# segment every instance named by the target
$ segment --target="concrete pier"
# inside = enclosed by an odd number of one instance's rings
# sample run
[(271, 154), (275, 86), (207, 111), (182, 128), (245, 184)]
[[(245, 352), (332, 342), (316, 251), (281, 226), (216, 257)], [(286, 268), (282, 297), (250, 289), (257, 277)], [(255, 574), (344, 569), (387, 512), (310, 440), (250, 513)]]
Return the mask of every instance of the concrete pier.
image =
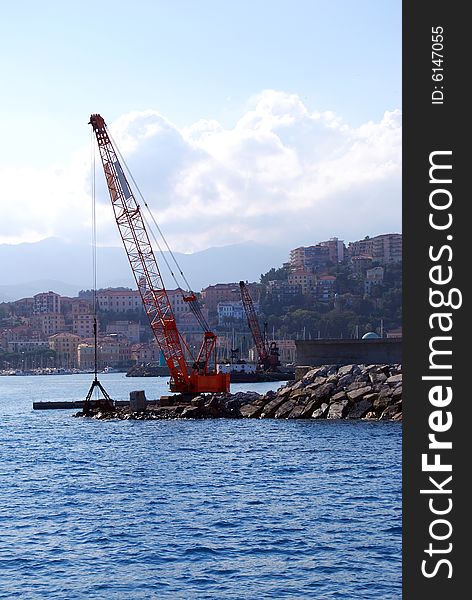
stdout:
[[(41, 401), (33, 402), (33, 410), (64, 409), (82, 409), (84, 406), (84, 400), (80, 401)], [(115, 401), (115, 406), (129, 406), (129, 401), (125, 400), (121, 401)]]

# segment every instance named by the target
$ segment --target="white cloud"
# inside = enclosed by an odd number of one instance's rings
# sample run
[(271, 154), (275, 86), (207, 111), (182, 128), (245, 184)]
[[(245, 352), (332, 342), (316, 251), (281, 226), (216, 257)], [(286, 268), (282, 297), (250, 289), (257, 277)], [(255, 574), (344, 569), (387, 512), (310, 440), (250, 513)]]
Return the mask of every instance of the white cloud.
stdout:
[[(157, 111), (131, 112), (112, 123), (110, 129), (139, 186), (173, 248), (179, 251), (193, 251), (213, 246), (253, 240), (290, 246), (312, 243), (337, 234), (346, 240), (401, 229), (401, 113), (397, 110), (386, 113), (380, 122), (368, 122), (355, 129), (333, 113), (310, 111), (297, 95), (268, 90), (251, 99), (251, 105), (232, 128), (225, 128), (215, 120), (202, 120), (187, 128), (179, 129)], [(72, 164), (49, 170), (0, 171), (3, 192), (9, 202), (3, 202), (0, 241), (30, 241), (53, 235), (73, 239), (90, 240), (90, 172), (88, 152), (79, 151)], [(118, 239), (101, 172), (98, 164), (97, 183), (99, 239), (102, 243), (117, 243)]]

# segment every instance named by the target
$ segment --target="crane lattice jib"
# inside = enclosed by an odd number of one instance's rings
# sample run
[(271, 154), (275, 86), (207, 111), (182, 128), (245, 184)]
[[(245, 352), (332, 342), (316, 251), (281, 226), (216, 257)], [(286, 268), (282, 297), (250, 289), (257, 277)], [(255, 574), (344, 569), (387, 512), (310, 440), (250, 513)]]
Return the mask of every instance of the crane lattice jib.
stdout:
[(155, 337), (170, 371), (172, 377), (179, 387), (185, 387), (189, 378), (185, 357), (174, 316), (144, 223), (139, 206), (132, 192), (107, 132), (104, 119), (99, 115), (91, 115), (90, 123), (95, 133), (116, 221), (145, 310)]
[(240, 281), (240, 287), (241, 297), (250, 330), (252, 334), (260, 362), (263, 363), (268, 359), (268, 352), (261, 332), (258, 320), (250, 294), (248, 289), (244, 282)]

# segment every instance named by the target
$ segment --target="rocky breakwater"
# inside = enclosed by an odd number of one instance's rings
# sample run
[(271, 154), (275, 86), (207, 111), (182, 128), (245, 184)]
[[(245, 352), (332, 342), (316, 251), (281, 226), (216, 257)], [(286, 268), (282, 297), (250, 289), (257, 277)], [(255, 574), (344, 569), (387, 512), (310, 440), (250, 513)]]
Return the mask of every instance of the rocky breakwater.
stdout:
[(258, 399), (241, 406), (240, 412), (243, 417), (254, 418), (278, 418), (297, 419), (301, 418), (320, 419), (345, 419), (402, 420), (402, 379), (401, 364), (392, 365), (347, 365), (338, 367), (329, 365), (308, 369), (302, 378), (281, 388), (276, 392), (269, 392)]
[[(270, 391), (262, 395), (255, 392), (241, 392), (234, 394), (211, 394), (198, 396), (190, 399), (177, 395), (166, 397), (154, 402), (146, 402), (138, 411), (131, 406), (119, 408), (109, 412), (104, 412), (98, 409), (88, 416), (100, 419), (134, 419), (138, 420), (188, 418), (196, 419), (211, 418), (265, 418), (288, 419), (348, 419), (391, 420), (398, 421), (402, 420), (402, 378), (401, 365), (376, 365), (323, 366), (314, 368), (305, 368), (306, 373), (297, 381), (288, 383), (275, 391)], [(76, 415), (83, 416), (83, 412)], [(138, 394), (143, 392), (132, 392)]]

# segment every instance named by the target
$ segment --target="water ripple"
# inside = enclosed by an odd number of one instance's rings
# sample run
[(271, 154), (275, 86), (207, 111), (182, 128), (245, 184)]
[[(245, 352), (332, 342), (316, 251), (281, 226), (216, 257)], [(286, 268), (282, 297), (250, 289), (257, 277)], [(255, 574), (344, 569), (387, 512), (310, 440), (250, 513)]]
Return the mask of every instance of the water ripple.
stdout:
[[(77, 398), (89, 388), (88, 376), (2, 378), (0, 390), (0, 523), (0, 599), (136, 600), (243, 599), (368, 599), (397, 600), (401, 595), (401, 424), (394, 423), (282, 421), (256, 420), (232, 421), (101, 422), (73, 419), (68, 411), (31, 412), (33, 399)], [(118, 374), (106, 376), (105, 382), (115, 397), (125, 397), (130, 389), (149, 388), (150, 380), (130, 381)]]

